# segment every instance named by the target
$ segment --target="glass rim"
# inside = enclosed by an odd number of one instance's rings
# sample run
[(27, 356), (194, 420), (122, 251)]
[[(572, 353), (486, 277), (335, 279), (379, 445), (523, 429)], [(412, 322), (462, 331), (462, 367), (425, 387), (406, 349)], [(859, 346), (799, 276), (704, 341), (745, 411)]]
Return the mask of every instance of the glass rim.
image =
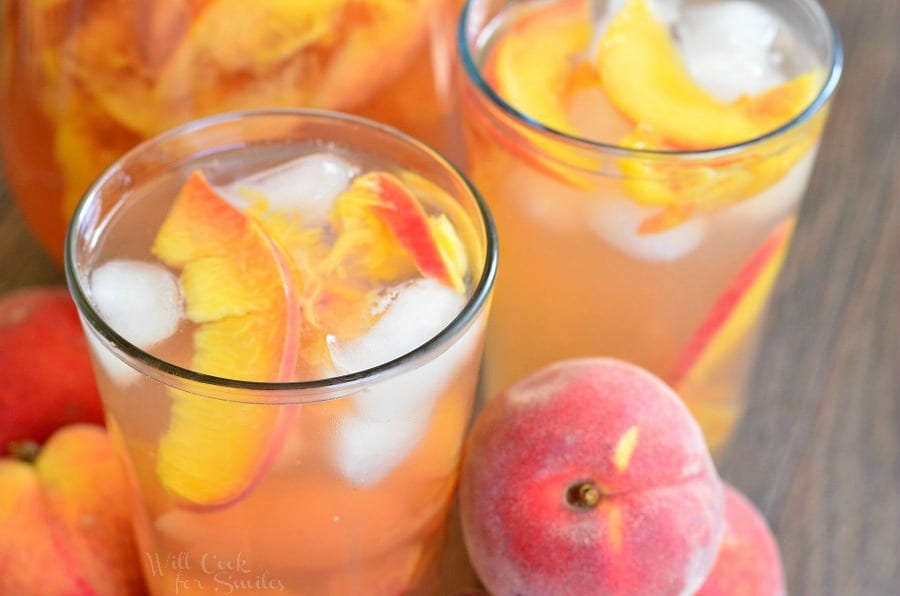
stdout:
[(831, 63), (828, 68), (828, 73), (815, 98), (806, 108), (793, 118), (780, 126), (764, 134), (738, 143), (697, 150), (633, 149), (614, 144), (606, 143), (567, 133), (546, 125), (518, 110), (499, 95), (485, 79), (472, 53), (467, 37), (468, 22), (472, 5), (479, 0), (466, 0), (458, 21), (457, 32), (457, 52), (466, 74), (466, 83), (474, 83), (475, 88), (493, 104), (515, 121), (555, 141), (568, 143), (584, 150), (620, 157), (711, 159), (727, 156), (763, 144), (784, 134), (811, 119), (832, 97), (840, 81), (843, 67), (843, 48), (838, 31), (828, 14), (818, 0), (789, 0), (811, 8), (818, 23), (828, 36), (831, 49)]
[[(406, 368), (443, 347), (448, 349), (453, 339), (459, 339), (486, 306), (496, 276), (498, 256), (497, 233), (493, 218), (482, 196), (464, 173), (440, 152), (415, 138), (392, 127), (364, 118), (334, 111), (308, 108), (275, 108), (232, 111), (193, 120), (143, 141), (118, 158), (97, 177), (81, 198), (69, 222), (65, 245), (64, 268), (70, 292), (80, 312), (92, 329), (126, 355), (149, 369), (137, 371), (173, 387), (185, 382), (216, 390), (261, 393), (268, 398), (280, 396), (296, 398), (298, 393), (316, 393), (349, 388)], [(152, 147), (172, 139), (238, 120), (269, 117), (299, 117), (356, 124), (377, 133), (389, 135), (429, 157), (452, 175), (471, 196), (476, 205), (484, 237), (484, 264), (480, 276), (460, 312), (435, 335), (419, 346), (395, 358), (360, 371), (312, 380), (268, 382), (232, 379), (198, 372), (166, 361), (131, 343), (108, 324), (90, 301), (74, 262), (79, 229), (92, 200), (124, 163)], [(272, 403), (318, 401), (328, 398), (267, 401), (243, 396), (235, 401)], [(128, 361), (122, 364), (132, 367)]]

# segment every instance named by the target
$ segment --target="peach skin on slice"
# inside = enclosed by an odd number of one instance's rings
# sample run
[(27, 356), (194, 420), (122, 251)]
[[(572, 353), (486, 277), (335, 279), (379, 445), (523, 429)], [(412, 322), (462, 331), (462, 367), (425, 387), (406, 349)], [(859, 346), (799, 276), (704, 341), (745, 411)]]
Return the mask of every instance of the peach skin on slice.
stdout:
[[(581, 0), (569, 0), (539, 9), (517, 22), (500, 40), (489, 56), (484, 66), (485, 79), (509, 105), (536, 122), (562, 133), (578, 136), (579, 132), (569, 116), (566, 97), (574, 88), (585, 84), (585, 70), (576, 66), (575, 61), (588, 47), (592, 35), (587, 10), (587, 3)], [(591, 188), (590, 181), (572, 171), (566, 164), (582, 169), (595, 169), (596, 164), (587, 157), (529, 131), (523, 129), (519, 131), (526, 146), (520, 148), (513, 144), (512, 148), (515, 154), (550, 174), (581, 187)], [(534, 146), (542, 153), (546, 153), (551, 159), (536, 158), (528, 145)], [(563, 165), (556, 165), (555, 160), (561, 161)]]
[(628, 0), (611, 22), (599, 45), (595, 60), (604, 90), (613, 104), (633, 121), (650, 125), (673, 144), (683, 148), (696, 149), (730, 145), (757, 137), (757, 128), (748, 116), (736, 106), (719, 101), (699, 86), (690, 76), (665, 25), (656, 18), (645, 0)]
[[(396, 177), (385, 172), (371, 172), (356, 178), (349, 189), (337, 199), (333, 215), (340, 234), (329, 260), (341, 259), (350, 251), (363, 249), (371, 257), (382, 252), (385, 256), (371, 263), (375, 265), (398, 259), (410, 259), (422, 275), (433, 278), (460, 292), (464, 291), (463, 277), (465, 270), (460, 267), (468, 263), (458, 255), (465, 253), (462, 243), (446, 216), (429, 216), (415, 195)], [(388, 277), (379, 272), (377, 277)], [(393, 266), (402, 269), (402, 264)]]
[[(714, 394), (715, 378), (740, 348), (741, 344), (759, 322), (786, 255), (794, 225), (792, 217), (779, 225), (740, 269), (733, 280), (718, 298), (713, 307), (689, 340), (678, 357), (666, 380), (681, 396), (692, 411), (696, 413), (714, 449), (721, 445), (712, 443), (712, 434), (716, 435), (716, 443), (724, 441), (728, 429), (713, 429), (715, 433), (709, 431), (702, 412), (706, 412), (716, 419), (725, 414), (727, 420), (733, 420), (720, 396)], [(730, 390), (726, 398), (732, 398)]]
[[(225, 201), (213, 190), (200, 172), (194, 172), (187, 180), (160, 229), (152, 250), (166, 265), (179, 270), (188, 318), (199, 325), (194, 335), (193, 370), (225, 378), (253, 381), (290, 381), (300, 344), (300, 315), (291, 262), (257, 222)], [(297, 412), (296, 406), (271, 406), (223, 401), (172, 389), (171, 422), (159, 445), (157, 472), (162, 485), (179, 498), (203, 507), (226, 505), (245, 494), (268, 468)]]

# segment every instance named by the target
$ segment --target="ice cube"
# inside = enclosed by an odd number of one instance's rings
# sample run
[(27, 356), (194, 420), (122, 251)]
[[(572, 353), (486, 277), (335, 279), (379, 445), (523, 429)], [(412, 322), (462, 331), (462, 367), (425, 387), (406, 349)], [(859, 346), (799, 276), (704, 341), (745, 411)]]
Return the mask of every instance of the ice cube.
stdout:
[(238, 207), (243, 208), (253, 204), (264, 197), (270, 209), (278, 212), (299, 214), (307, 224), (317, 225), (325, 222), (333, 202), (349, 185), (358, 172), (357, 168), (338, 155), (324, 152), (298, 158), (238, 180), (222, 189), (223, 194)]
[[(604, 14), (598, 18), (596, 16), (592, 19), (597, 23), (591, 46), (591, 56), (595, 55), (601, 39), (609, 24), (628, 0), (607, 0), (599, 5), (606, 4), (606, 9)], [(677, 21), (681, 11), (682, 0), (648, 0), (648, 4), (656, 17), (664, 24), (671, 25)], [(592, 9), (598, 4), (595, 0), (591, 0)]]
[[(372, 384), (353, 396), (353, 406), (336, 438), (335, 453), (337, 467), (353, 484), (369, 486), (378, 482), (405, 459), (420, 441), (427, 429), (436, 401), (470, 359), (475, 358), (483, 331), (483, 321), (479, 318), (455, 342), (429, 361)], [(428, 279), (412, 282), (394, 290), (394, 298), (381, 317), (365, 335), (342, 345), (334, 338), (330, 338), (329, 347), (335, 365), (344, 372), (363, 370), (411, 351), (441, 331), (463, 307), (465, 300), (461, 295), (434, 280)]]
[(91, 330), (87, 330), (86, 335), (88, 342), (89, 348), (93, 355), (95, 361), (110, 379), (115, 384), (121, 387), (126, 387), (130, 385), (140, 377), (140, 373), (118, 357), (108, 348), (103, 343)]
[(658, 208), (639, 207), (628, 199), (613, 199), (598, 199), (588, 215), (587, 224), (592, 231), (607, 243), (619, 251), (638, 260), (657, 262), (668, 262), (675, 261), (693, 252), (700, 244), (706, 233), (706, 223), (699, 220), (691, 220), (663, 232), (648, 234), (639, 234), (638, 229), (642, 221), (659, 211)]
[(723, 2), (686, 6), (676, 26), (680, 47), (688, 69), (698, 84), (722, 101), (732, 101), (744, 94), (756, 94), (783, 83), (785, 78), (779, 66), (778, 54), (773, 51), (773, 45), (781, 27), (779, 19), (766, 8), (757, 3), (746, 0), (730, 0)]
[(111, 328), (128, 341), (144, 350), (173, 335), (183, 315), (183, 304), (177, 279), (174, 274), (162, 266), (141, 261), (123, 259), (106, 262), (92, 272), (90, 280), (91, 298), (100, 314)]
[(346, 416), (338, 430), (336, 449), (336, 461), (339, 471), (356, 486), (369, 487), (376, 485), (405, 460), (423, 437), (427, 429), (429, 418), (418, 411), (412, 411), (406, 417), (393, 421), (374, 421), (352, 414)]
[(334, 337), (330, 341), (331, 355), (335, 365), (347, 372), (355, 372), (370, 368), (403, 355), (421, 345), (441, 331), (461, 311), (466, 299), (454, 290), (433, 279), (429, 278), (412, 281), (391, 289), (386, 300), (379, 300), (373, 311), (384, 311), (380, 318), (365, 334), (348, 342), (340, 343)]
[[(649, 0), (648, 4), (655, 15), (660, 21), (668, 25), (673, 24), (678, 18), (681, 11), (682, 0)], [(605, 17), (606, 21), (612, 20), (628, 0), (606, 0), (607, 7)], [(591, 4), (596, 4), (593, 0)]]

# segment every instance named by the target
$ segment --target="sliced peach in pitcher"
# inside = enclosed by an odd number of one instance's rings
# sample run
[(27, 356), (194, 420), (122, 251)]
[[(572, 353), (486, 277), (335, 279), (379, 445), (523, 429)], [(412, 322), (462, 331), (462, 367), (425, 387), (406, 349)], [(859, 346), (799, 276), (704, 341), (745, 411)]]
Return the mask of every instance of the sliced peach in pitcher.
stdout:
[(611, 22), (599, 45), (595, 58), (595, 62), (604, 89), (612, 103), (633, 121), (651, 126), (670, 142), (682, 148), (698, 149), (729, 145), (754, 138), (757, 130), (748, 116), (735, 106), (720, 101), (699, 86), (690, 75), (665, 25), (656, 18), (646, 0), (628, 0)]
[(186, 118), (234, 109), (256, 107), (260, 105), (281, 106), (308, 104), (325, 65), (320, 55), (297, 55), (314, 45), (330, 42), (347, 1), (319, 0), (217, 0), (199, 12), (176, 48), (161, 67), (154, 91), (156, 99), (171, 112), (166, 117)]
[(65, 103), (59, 106), (59, 120), (54, 133), (53, 146), (54, 157), (61, 170), (64, 185), (61, 209), (64, 219), (68, 221), (85, 192), (96, 177), (117, 158), (140, 141), (140, 137), (120, 125), (99, 109), (88, 94), (76, 87), (67, 97)]
[[(666, 380), (682, 397), (690, 408), (699, 416), (718, 419), (725, 415), (725, 422), (733, 421), (735, 412), (716, 395), (713, 386), (716, 378), (759, 323), (768, 299), (785, 258), (794, 226), (794, 219), (789, 219), (777, 227), (742, 267), (717, 300), (708, 314), (683, 348)], [(719, 447), (727, 434), (727, 429), (713, 423), (711, 432), (706, 420), (700, 419), (701, 425), (707, 433), (712, 448)], [(733, 398), (733, 388), (726, 392), (725, 400)]]
[(79, 84), (91, 95), (99, 107), (119, 124), (140, 135), (147, 136), (159, 130), (159, 110), (151, 98), (153, 86), (152, 74), (145, 63), (134, 30), (137, 15), (135, 3), (111, 3), (99, 3), (84, 17), (84, 21), (67, 43), (66, 49), (71, 71)]
[[(211, 188), (201, 173), (195, 172), (188, 178), (159, 231), (152, 250), (166, 265), (180, 270), (187, 317), (196, 324), (192, 370), (225, 378), (252, 381), (291, 381), (298, 353), (301, 329), (294, 274), (288, 257), (251, 217), (229, 204)], [(224, 401), (171, 388), (172, 402), (169, 427), (159, 442), (157, 473), (162, 485), (182, 500), (204, 507), (225, 505), (243, 496), (267, 470), (297, 412), (295, 406), (272, 406)]]
[(414, 265), (419, 272), (461, 292), (465, 290), (463, 279), (466, 272), (467, 262), (464, 246), (446, 216), (428, 214), (414, 194), (396, 176), (383, 172), (371, 172), (355, 178), (349, 189), (336, 200), (333, 213), (334, 224), (340, 234), (328, 259), (336, 268), (358, 257), (368, 274), (382, 280), (390, 280), (409, 275), (410, 265)]
[[(568, 0), (535, 10), (520, 20), (500, 38), (483, 67), (485, 79), (508, 104), (535, 122), (562, 133), (578, 136), (579, 132), (569, 115), (566, 97), (578, 88), (594, 83), (588, 70), (578, 67), (576, 61), (588, 48), (592, 32), (586, 3), (582, 0)], [(524, 146), (508, 145), (515, 155), (556, 177), (580, 187), (591, 188), (590, 181), (576, 173), (573, 169), (595, 169), (595, 163), (586, 156), (538, 134), (521, 128), (518, 132), (523, 138)], [(546, 159), (536, 156), (532, 147), (547, 155)]]
[[(356, 0), (346, 3), (332, 36), (327, 43), (327, 65), (318, 81), (306, 83), (311, 95), (310, 104), (331, 109), (367, 111), (374, 115), (382, 115), (370, 102), (378, 103), (385, 88), (402, 76), (409, 85), (395, 88), (404, 97), (383, 98), (381, 107), (391, 109), (393, 102), (407, 103), (412, 114), (403, 114), (407, 118), (416, 118), (433, 111), (434, 105), (423, 105), (422, 98), (434, 93), (431, 89), (421, 89), (421, 84), (436, 85), (431, 70), (432, 66), (427, 45), (432, 34), (431, 23), (438, 23), (436, 10), (451, 10), (448, 3), (418, 0)], [(455, 17), (452, 13), (444, 15), (451, 23)], [(409, 74), (417, 74), (419, 78), (411, 79)], [(409, 73), (411, 64), (417, 72)]]

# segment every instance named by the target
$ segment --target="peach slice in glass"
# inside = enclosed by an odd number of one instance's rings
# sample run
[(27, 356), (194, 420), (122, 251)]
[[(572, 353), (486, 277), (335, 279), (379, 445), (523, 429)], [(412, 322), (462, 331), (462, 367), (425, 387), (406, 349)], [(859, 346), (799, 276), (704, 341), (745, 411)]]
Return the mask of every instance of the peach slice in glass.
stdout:
[[(193, 370), (210, 375), (249, 381), (286, 381), (292, 378), (300, 341), (300, 313), (295, 291), (296, 279), (288, 257), (254, 219), (229, 204), (211, 188), (200, 172), (191, 174), (175, 201), (154, 242), (153, 251), (166, 265), (179, 270), (188, 319), (198, 324), (194, 337)], [(173, 494), (191, 504), (207, 507), (227, 505), (247, 493), (267, 470), (297, 412), (296, 406), (270, 406), (222, 401), (171, 388), (171, 421), (159, 444), (157, 471), (161, 484)]]
[[(714, 160), (692, 161), (654, 160), (650, 157), (630, 158), (618, 161), (625, 178), (624, 185), (627, 193), (634, 201), (642, 205), (663, 207), (663, 211), (644, 226), (646, 234), (666, 230), (668, 225), (681, 223), (684, 217), (695, 212), (717, 208), (749, 199), (778, 181), (811, 149), (824, 121), (817, 115), (806, 128), (797, 130), (784, 140), (772, 139), (750, 149)], [(746, 115), (761, 135), (790, 121), (801, 113), (813, 100), (820, 86), (822, 73), (816, 69), (756, 96), (741, 98), (732, 104)], [(639, 124), (631, 134), (621, 141), (623, 146), (641, 150), (676, 149), (660, 131), (647, 124)]]
[(428, 214), (411, 190), (398, 178), (385, 172), (371, 172), (355, 178), (349, 189), (336, 200), (333, 215), (335, 225), (340, 234), (328, 260), (336, 265), (360, 258), (367, 274), (383, 281), (410, 276), (410, 264), (423, 275), (433, 278), (460, 292), (464, 291), (463, 277), (466, 272), (467, 260), (460, 257), (465, 249), (453, 226), (445, 216)]
[(710, 311), (682, 350), (666, 380), (684, 399), (703, 427), (711, 448), (720, 447), (737, 413), (726, 401), (733, 397), (731, 389), (724, 396), (715, 394), (715, 380), (758, 324), (785, 258), (794, 227), (794, 219), (790, 218), (778, 226), (747, 261), (719, 297)]
[[(585, 74), (591, 74), (587, 70), (577, 67), (575, 62), (588, 48), (591, 37), (591, 27), (586, 3), (582, 0), (569, 0), (536, 10), (520, 20), (503, 36), (489, 55), (484, 67), (484, 78), (508, 104), (529, 118), (549, 128), (570, 135), (578, 135), (579, 131), (570, 118), (566, 97), (580, 87), (600, 82)], [(563, 163), (587, 170), (595, 169), (594, 162), (582, 154), (522, 128), (519, 132), (525, 145), (520, 147), (515, 143), (507, 145), (518, 157), (564, 181), (586, 189), (591, 187), (590, 181), (576, 174)], [(530, 145), (538, 149), (538, 154), (546, 154), (547, 158), (536, 157)]]
[(649, 125), (672, 144), (685, 149), (698, 149), (729, 145), (754, 138), (758, 129), (747, 114), (733, 105), (722, 102), (700, 87), (692, 78), (678, 52), (666, 26), (656, 18), (646, 0), (628, 0), (610, 23), (600, 42), (595, 58), (595, 62), (603, 88), (612, 103), (633, 121)]

